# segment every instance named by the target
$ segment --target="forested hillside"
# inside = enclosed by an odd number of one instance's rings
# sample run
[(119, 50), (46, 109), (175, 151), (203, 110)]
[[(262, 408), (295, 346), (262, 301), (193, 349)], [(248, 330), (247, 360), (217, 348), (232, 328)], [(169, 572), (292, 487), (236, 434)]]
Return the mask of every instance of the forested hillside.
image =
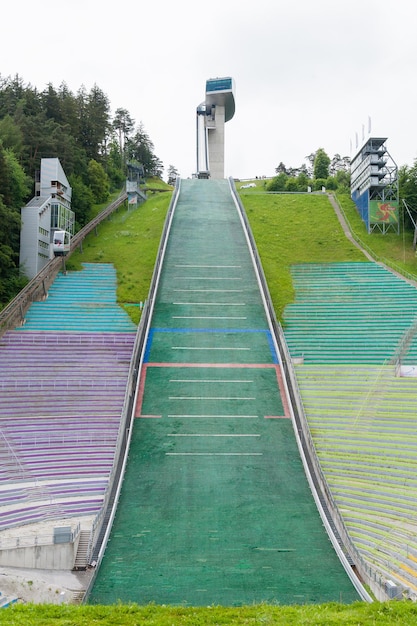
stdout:
[(90, 219), (93, 204), (105, 202), (111, 191), (121, 187), (126, 177), (126, 162), (139, 163), (144, 167), (145, 176), (162, 176), (163, 164), (154, 153), (154, 146), (141, 121), (138, 125), (126, 109), (120, 108), (112, 113), (111, 104), (106, 94), (96, 85), (88, 92), (83, 85), (73, 94), (64, 82), (57, 88), (50, 83), (43, 92), (23, 82), (21, 77), (0, 77), (0, 309), (24, 284), (26, 280), (19, 276), (20, 208), (34, 195), (35, 172), (40, 168), (41, 158), (58, 157), (72, 187), (72, 205), (76, 213), (77, 229), (86, 224)]
[[(126, 109), (118, 108), (113, 113), (108, 96), (95, 84), (88, 92), (82, 84), (74, 94), (64, 82), (57, 87), (49, 83), (43, 91), (23, 82), (21, 76), (5, 77), (0, 76), (0, 310), (22, 287), (26, 281), (19, 273), (20, 210), (34, 194), (35, 172), (39, 170), (41, 158), (58, 157), (72, 188), (72, 206), (75, 211), (78, 229), (91, 220), (93, 204), (105, 203), (111, 191), (121, 188), (125, 180), (127, 163), (143, 165), (145, 177), (162, 175), (163, 165), (154, 152), (154, 146), (142, 122), (137, 123)], [(305, 158), (311, 163), (311, 173), (305, 165), (298, 168), (287, 167), (281, 162), (275, 169), (276, 175), (271, 181), (264, 181), (264, 190), (271, 192), (296, 192), (326, 188), (349, 192), (350, 173), (348, 159), (335, 155), (331, 160), (322, 148)], [(414, 222), (417, 215), (417, 160), (412, 166), (404, 165), (399, 168), (400, 222), (405, 229), (414, 230)], [(168, 178), (171, 183), (177, 174), (172, 165), (168, 167)], [(409, 212), (405, 210), (402, 200), (406, 200)]]

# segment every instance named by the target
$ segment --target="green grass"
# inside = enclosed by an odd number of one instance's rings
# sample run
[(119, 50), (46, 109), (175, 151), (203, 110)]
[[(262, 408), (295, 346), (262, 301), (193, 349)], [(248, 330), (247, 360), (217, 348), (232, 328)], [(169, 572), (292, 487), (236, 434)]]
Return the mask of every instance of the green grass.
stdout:
[(143, 186), (147, 189), (156, 190), (173, 191), (173, 187), (162, 180), (159, 178), (153, 177), (147, 179), (145, 185)]
[(172, 195), (170, 191), (164, 191), (150, 196), (148, 200), (134, 209), (120, 208), (107, 220), (98, 226), (98, 235), (94, 231), (83, 241), (82, 252), (78, 250), (74, 251), (67, 263), (67, 270), (82, 270), (82, 263), (111, 263), (116, 267), (118, 284), (117, 291), (117, 300), (127, 311), (136, 324), (140, 318), (140, 309), (129, 305), (144, 302), (147, 298), (161, 235), (166, 215)]
[(417, 624), (417, 605), (407, 602), (382, 603), (376, 602), (372, 604), (356, 603), (348, 606), (334, 603), (322, 605), (283, 607), (273, 607), (264, 605), (234, 608), (221, 607), (193, 608), (169, 607), (151, 605), (142, 607), (136, 605), (92, 606), (16, 605), (8, 609), (0, 610), (0, 624), (11, 626), (91, 626), (95, 624), (102, 626), (129, 626), (146, 624), (146, 626), (165, 626), (180, 625), (184, 626), (229, 625), (270, 625), (275, 624), (281, 626), (297, 625), (310, 626), (377, 626), (408, 625)]
[[(235, 182), (236, 189), (242, 194), (263, 192), (266, 190), (266, 186), (270, 181), (270, 179), (253, 179), (251, 180), (243, 180), (239, 182)], [(248, 184), (255, 184), (255, 187), (243, 188), (242, 187)]]
[(120, 191), (119, 190), (111, 193), (106, 201), (102, 203), (93, 205), (91, 212), (91, 219), (95, 217), (103, 210), (119, 197), (120, 193)]
[[(412, 246), (413, 234), (411, 230), (398, 234), (390, 232), (384, 235), (376, 231), (370, 234), (367, 233), (366, 228), (357, 211), (354, 203), (348, 195), (340, 194), (337, 198), (348, 220), (351, 230), (356, 238), (365, 246), (370, 249), (375, 257), (389, 265), (397, 266), (403, 271), (417, 276), (417, 258)], [(403, 231), (402, 224), (401, 231)]]
[[(286, 305), (294, 301), (294, 292), (290, 272), (290, 265), (304, 263), (367, 261), (366, 257), (346, 238), (326, 194), (280, 194), (262, 193), (263, 181), (255, 181), (258, 187), (239, 191), (244, 206), (256, 241), (275, 311), (282, 324), (283, 311)], [(417, 277), (417, 258), (412, 247), (413, 232), (409, 231), (399, 235), (394, 233), (383, 234), (376, 232), (368, 234), (351, 198), (345, 194), (341, 194), (337, 197), (356, 240), (377, 259), (404, 273)]]
[(241, 196), (259, 252), (274, 308), (278, 318), (282, 321), (282, 314), (285, 306), (294, 301), (294, 291), (290, 271), (291, 264), (304, 263), (366, 261), (364, 255), (345, 237), (327, 196), (318, 195), (243, 193)]
[[(271, 194), (263, 192), (265, 181), (255, 180), (257, 187), (242, 190), (240, 194), (256, 241), (276, 314), (281, 323), (285, 306), (294, 301), (294, 291), (290, 271), (291, 264), (330, 262), (367, 261), (365, 256), (345, 237), (327, 196), (319, 194)], [(94, 232), (83, 242), (83, 253), (76, 251), (67, 262), (67, 269), (81, 269), (81, 262), (106, 262), (115, 264), (118, 277), (117, 301), (125, 307), (136, 324), (140, 315), (139, 308), (127, 306), (131, 303), (137, 304), (146, 299), (148, 292), (163, 225), (171, 196), (172, 188), (162, 181), (152, 179), (146, 182), (148, 187), (162, 189), (166, 191), (149, 194), (148, 200), (134, 211), (120, 209), (107, 221), (98, 227), (98, 237)], [(412, 248), (412, 231), (400, 236), (392, 233), (385, 235), (374, 233), (369, 236), (350, 196), (340, 195), (338, 199), (356, 237), (379, 259), (417, 276), (417, 259)], [(95, 214), (105, 206), (103, 205), (95, 209)], [(236, 183), (239, 190), (242, 183)]]

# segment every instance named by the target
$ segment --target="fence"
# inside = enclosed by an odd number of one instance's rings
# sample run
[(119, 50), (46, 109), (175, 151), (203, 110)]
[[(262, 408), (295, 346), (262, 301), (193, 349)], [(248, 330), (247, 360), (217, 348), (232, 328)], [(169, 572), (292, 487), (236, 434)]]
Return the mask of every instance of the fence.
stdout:
[[(46, 534), (30, 535), (19, 535), (0, 538), (0, 550), (6, 550), (38, 546), (56, 545), (56, 540), (54, 540), (54, 532)], [(75, 528), (72, 528), (68, 534), (68, 543), (74, 543), (80, 533), (80, 524), (78, 523)]]

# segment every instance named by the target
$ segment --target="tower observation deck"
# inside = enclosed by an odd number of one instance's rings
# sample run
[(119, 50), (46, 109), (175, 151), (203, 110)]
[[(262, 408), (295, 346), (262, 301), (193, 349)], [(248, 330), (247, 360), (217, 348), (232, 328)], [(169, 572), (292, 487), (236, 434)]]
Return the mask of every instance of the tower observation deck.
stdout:
[(233, 118), (235, 111), (234, 80), (228, 76), (224, 78), (214, 78), (206, 80), (206, 91), (205, 100), (197, 108), (197, 178), (203, 178), (224, 179), (224, 124)]

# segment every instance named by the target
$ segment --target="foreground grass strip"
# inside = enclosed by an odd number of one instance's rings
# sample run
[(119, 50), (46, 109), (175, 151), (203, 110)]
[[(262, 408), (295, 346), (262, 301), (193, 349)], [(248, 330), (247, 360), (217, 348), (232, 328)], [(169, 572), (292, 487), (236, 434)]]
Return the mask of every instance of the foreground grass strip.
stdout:
[(364, 626), (408, 625), (417, 623), (417, 606), (412, 603), (401, 602), (364, 604), (356, 603), (348, 606), (334, 603), (329, 604), (292, 607), (275, 607), (264, 605), (234, 608), (216, 607), (194, 608), (124, 605), (110, 607), (94, 606), (85, 606), (77, 607), (53, 605), (18, 605), (0, 611), (0, 624), (11, 626), (92, 626), (96, 624), (103, 626), (128, 626), (146, 624), (146, 626), (168, 626), (177, 625), (188, 626), (213, 625), (264, 625), (277, 624), (281, 626), (296, 625), (310, 626), (355, 625)]

